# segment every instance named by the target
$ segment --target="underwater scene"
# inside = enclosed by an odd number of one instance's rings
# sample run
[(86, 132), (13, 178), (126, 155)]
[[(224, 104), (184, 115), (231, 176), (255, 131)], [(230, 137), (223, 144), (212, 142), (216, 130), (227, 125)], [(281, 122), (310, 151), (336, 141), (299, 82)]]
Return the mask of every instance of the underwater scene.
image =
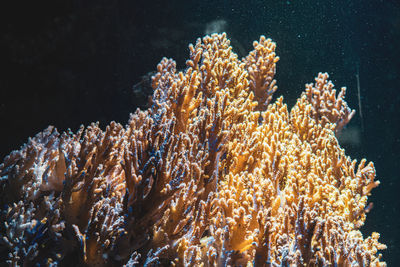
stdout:
[(272, 1), (268, 0), (224, 1), (127, 1), (23, 1), (2, 2), (0, 40), (0, 118), (2, 122), (0, 145), (0, 266), (396, 266), (400, 261), (400, 173), (397, 168), (400, 161), (400, 1)]

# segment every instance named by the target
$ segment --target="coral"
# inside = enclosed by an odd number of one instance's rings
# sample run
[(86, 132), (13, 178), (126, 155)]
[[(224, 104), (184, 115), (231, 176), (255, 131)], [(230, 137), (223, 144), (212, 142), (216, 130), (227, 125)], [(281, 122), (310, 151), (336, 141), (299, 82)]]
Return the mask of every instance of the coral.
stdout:
[(32, 138), (20, 150), (11, 152), (0, 166), (1, 238), (0, 254), (11, 265), (66, 265), (133, 266), (137, 265), (272, 266), (327, 266), (334, 265), (385, 266), (378, 251), (386, 247), (378, 241), (379, 233), (365, 239), (359, 230), (366, 218), (367, 199), (372, 189), (378, 185), (373, 164), (363, 159), (359, 164), (345, 155), (335, 136), (350, 120), (354, 114), (345, 101), (345, 87), (337, 94), (327, 74), (319, 74), (314, 84), (309, 84), (290, 112), (281, 97), (271, 104), (272, 97), (277, 88), (274, 76), (278, 58), (275, 54), (275, 43), (262, 36), (248, 56), (240, 60), (232, 49), (225, 34), (207, 36), (189, 46), (190, 58), (184, 71), (177, 71), (174, 60), (163, 58), (152, 81), (154, 91), (148, 110), (136, 110), (125, 127), (113, 121), (103, 132), (96, 123), (77, 132), (60, 134), (52, 126)]

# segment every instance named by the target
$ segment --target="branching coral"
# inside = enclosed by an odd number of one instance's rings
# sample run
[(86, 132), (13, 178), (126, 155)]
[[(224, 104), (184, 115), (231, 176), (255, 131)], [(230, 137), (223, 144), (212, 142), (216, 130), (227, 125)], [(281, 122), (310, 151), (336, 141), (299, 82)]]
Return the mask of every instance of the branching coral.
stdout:
[(125, 127), (113, 122), (103, 132), (96, 123), (78, 132), (59, 134), (52, 126), (30, 140), (19, 150), (11, 153), (0, 167), (2, 258), (7, 258), (10, 265), (63, 264), (102, 265), (107, 266), (132, 265), (277, 266), (382, 265), (378, 251), (386, 247), (378, 242), (379, 233), (364, 239), (359, 229), (364, 223), (368, 195), (376, 185), (374, 165), (363, 160), (358, 164), (345, 155), (335, 136), (350, 120), (354, 113), (344, 100), (345, 88), (338, 95), (326, 74), (319, 74), (314, 85), (310, 84), (289, 113), (282, 97), (271, 103), (272, 95), (277, 89), (274, 77), (276, 64), (279, 58), (275, 55), (275, 43), (264, 37), (254, 44), (254, 50), (241, 60), (234, 54), (225, 34), (204, 37), (189, 47), (190, 55), (185, 71), (177, 72), (174, 60), (162, 59), (152, 83), (154, 93), (148, 110), (136, 110)]

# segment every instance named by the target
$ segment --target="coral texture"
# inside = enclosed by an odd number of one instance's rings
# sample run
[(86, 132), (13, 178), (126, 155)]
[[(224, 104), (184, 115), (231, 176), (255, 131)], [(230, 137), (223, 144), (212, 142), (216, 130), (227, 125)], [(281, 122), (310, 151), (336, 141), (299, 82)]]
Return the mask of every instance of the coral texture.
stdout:
[(374, 164), (363, 159), (358, 163), (346, 156), (335, 136), (355, 115), (344, 100), (345, 88), (337, 94), (327, 75), (320, 73), (313, 84), (309, 84), (290, 112), (281, 97), (271, 104), (272, 95), (277, 88), (274, 78), (276, 64), (279, 58), (275, 54), (275, 43), (262, 36), (248, 56), (240, 60), (231, 47), (225, 34), (207, 36), (189, 46), (190, 58), (184, 71), (177, 71), (174, 60), (163, 58), (152, 81), (153, 93), (148, 110), (136, 110), (125, 127), (113, 121), (103, 132), (96, 123), (75, 133), (59, 133), (52, 126), (29, 140), (20, 150), (11, 152), (0, 166), (1, 236), (0, 256), (13, 266), (49, 265), (130, 266), (138, 265), (215, 266), (384, 266), (378, 251), (386, 247), (378, 242), (379, 234), (364, 238), (359, 229), (366, 219), (367, 197), (376, 185)]

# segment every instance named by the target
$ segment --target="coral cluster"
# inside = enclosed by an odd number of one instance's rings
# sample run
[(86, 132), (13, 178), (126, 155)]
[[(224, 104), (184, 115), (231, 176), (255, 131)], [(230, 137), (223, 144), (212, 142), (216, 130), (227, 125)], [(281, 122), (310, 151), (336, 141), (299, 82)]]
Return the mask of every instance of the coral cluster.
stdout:
[(345, 88), (338, 95), (326, 74), (319, 74), (314, 84), (309, 84), (290, 112), (281, 97), (271, 104), (272, 96), (277, 89), (274, 77), (276, 64), (279, 58), (275, 55), (275, 43), (262, 36), (248, 56), (240, 60), (231, 47), (225, 34), (207, 36), (189, 46), (190, 58), (184, 71), (177, 71), (175, 61), (164, 58), (158, 66), (158, 71), (152, 80), (153, 93), (148, 110), (136, 110), (125, 127), (113, 121), (103, 132), (96, 123), (77, 132), (60, 134), (52, 126), (32, 138), (20, 150), (12, 152), (0, 166), (1, 236), (0, 254), (11, 265), (67, 265), (132, 266), (136, 265), (215, 266), (301, 266), (383, 266), (378, 251), (386, 247), (378, 241), (379, 233), (364, 239), (359, 229), (365, 221), (368, 195), (376, 185), (374, 164), (361, 160), (359, 164), (345, 155), (335, 136), (350, 120), (354, 113), (344, 100)]

